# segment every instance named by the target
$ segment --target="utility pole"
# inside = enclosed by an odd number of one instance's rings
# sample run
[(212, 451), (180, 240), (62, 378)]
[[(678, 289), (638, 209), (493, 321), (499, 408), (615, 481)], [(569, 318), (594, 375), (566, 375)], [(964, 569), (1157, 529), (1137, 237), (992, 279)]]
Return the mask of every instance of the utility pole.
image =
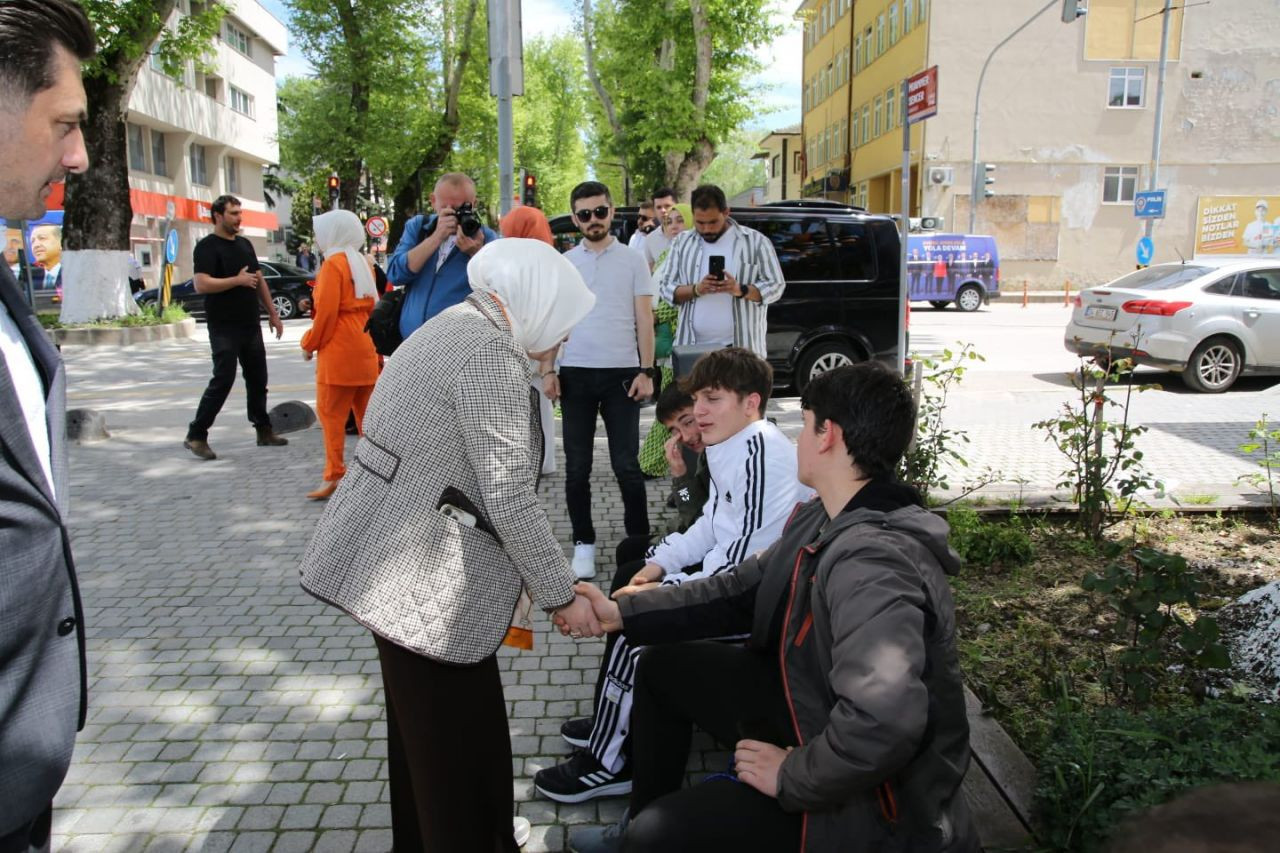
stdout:
[[(1157, 190), (1161, 150), (1164, 97), (1172, 0), (1164, 0), (1162, 15), (1162, 38), (1158, 74), (1156, 100), (1154, 112), (1154, 124), (1151, 163), (1149, 174), (1148, 191)], [(1144, 236), (1151, 238), (1155, 219), (1147, 217), (1144, 224)]]
[(523, 94), (523, 74), (520, 0), (487, 0), (487, 6), (491, 96), (497, 97), (500, 216), (509, 213), (513, 205), (514, 178), (512, 97)]

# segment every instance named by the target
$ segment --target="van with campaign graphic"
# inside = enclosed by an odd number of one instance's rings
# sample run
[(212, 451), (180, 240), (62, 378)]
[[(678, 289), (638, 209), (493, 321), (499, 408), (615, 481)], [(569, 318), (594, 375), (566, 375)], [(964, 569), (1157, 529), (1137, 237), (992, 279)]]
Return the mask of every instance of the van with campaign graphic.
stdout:
[(972, 312), (999, 295), (999, 256), (994, 237), (982, 235), (927, 233), (910, 233), (908, 241), (908, 263), (909, 295), (910, 301), (929, 302), (935, 309), (943, 309), (953, 302), (960, 311)]

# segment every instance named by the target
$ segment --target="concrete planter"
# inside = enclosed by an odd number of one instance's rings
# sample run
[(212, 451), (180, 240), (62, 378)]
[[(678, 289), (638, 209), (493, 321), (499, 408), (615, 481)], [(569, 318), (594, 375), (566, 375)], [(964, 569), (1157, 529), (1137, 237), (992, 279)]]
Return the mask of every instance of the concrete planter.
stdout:
[(189, 317), (175, 323), (155, 325), (139, 326), (66, 328), (47, 330), (51, 340), (57, 346), (69, 345), (90, 346), (129, 346), (142, 343), (191, 337), (196, 328), (196, 319)]

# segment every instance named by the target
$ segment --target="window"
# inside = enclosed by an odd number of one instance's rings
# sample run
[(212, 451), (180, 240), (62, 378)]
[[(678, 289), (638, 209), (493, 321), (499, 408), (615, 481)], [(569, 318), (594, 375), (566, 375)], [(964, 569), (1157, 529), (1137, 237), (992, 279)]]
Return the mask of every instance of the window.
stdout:
[(203, 186), (208, 186), (208, 178), (205, 146), (195, 143), (191, 143), (189, 153), (190, 179), (192, 183)]
[(225, 189), (228, 194), (237, 194), (241, 191), (239, 178), (238, 161), (233, 157), (227, 156), (224, 162)]
[(1133, 202), (1139, 172), (1139, 168), (1135, 166), (1107, 166), (1104, 173), (1103, 203), (1110, 204), (1127, 204)]
[(895, 2), (890, 4), (888, 12), (889, 40), (890, 46), (896, 44), (899, 38), (899, 33), (898, 4)]
[(774, 155), (771, 159), (771, 165), (770, 176), (775, 179), (781, 176), (780, 167), (781, 169), (780, 163), (781, 159), (780, 155)]
[(927, 20), (927, 0), (918, 0), (919, 3), (917, 23), (921, 25), (925, 24)]
[(886, 118), (885, 125), (887, 131), (898, 125), (897, 90), (897, 86), (891, 86), (886, 91), (885, 97), (886, 113)]
[(168, 176), (166, 145), (166, 138), (164, 133), (151, 129), (150, 133), (152, 168), (153, 173), (160, 176)]
[(885, 37), (886, 35), (886, 18), (884, 12), (877, 16), (876, 25), (876, 33), (875, 52), (876, 56), (883, 55), (886, 49)]
[(865, 104), (862, 108), (862, 114), (861, 118), (862, 126), (862, 143), (865, 144), (869, 142), (871, 125), (870, 118), (870, 106)]
[(1134, 68), (1122, 67), (1110, 69), (1108, 100), (1108, 107), (1115, 108), (1140, 108), (1144, 106), (1144, 96), (1145, 68)]
[(863, 223), (842, 222), (834, 225), (834, 238), (841, 269), (841, 277), (846, 280), (863, 281), (873, 280), (876, 276), (876, 262), (875, 247)]
[(848, 133), (848, 118), (841, 120), (839, 129), (840, 149), (840, 153), (842, 157), (848, 150), (850, 146), (850, 141)]
[(808, 281), (827, 282), (833, 277), (831, 272), (835, 267), (834, 248), (823, 220), (797, 220), (775, 219), (771, 218), (753, 226), (772, 243), (788, 287), (791, 288), (793, 282)]
[(844, 62), (844, 82), (848, 82), (851, 76), (851, 68), (850, 63), (851, 59), (850, 54), (851, 54), (850, 47), (846, 46), (843, 52)]
[(230, 105), (232, 109), (249, 117), (253, 117), (253, 112), (254, 100), (252, 96), (234, 86), (229, 86), (229, 97)]
[(854, 110), (850, 117), (851, 132), (849, 136), (850, 148), (856, 147), (859, 143), (859, 134), (858, 130), (859, 124), (858, 111)]
[(801, 173), (804, 169), (804, 160), (801, 152), (794, 152), (793, 157), (793, 163), (792, 168), (794, 172)]
[(882, 128), (882, 124), (883, 102), (881, 97), (877, 96), (874, 100), (873, 119), (873, 138), (881, 136)]
[(138, 247), (138, 251), (137, 258), (140, 266), (146, 268), (152, 267), (153, 263), (153, 252), (150, 246), (143, 245)]
[(1241, 274), (1243, 287), (1238, 291), (1244, 298), (1255, 299), (1280, 300), (1280, 270), (1268, 270), (1264, 269), (1249, 271)]
[(861, 33), (855, 34), (854, 51), (854, 72), (857, 73), (863, 69), (862, 57), (863, 53), (863, 38)]
[(207, 76), (204, 80), (204, 93), (210, 98), (216, 101), (221, 101), (221, 83), (220, 79), (214, 76)]
[(224, 39), (228, 44), (239, 52), (247, 56), (251, 56), (250, 41), (249, 36), (242, 30), (237, 27), (230, 21), (224, 22)]
[(133, 170), (146, 171), (147, 167), (145, 132), (144, 127), (130, 122), (127, 126), (127, 145), (129, 161), (129, 168)]
[(828, 127), (827, 134), (827, 160), (835, 160), (839, 155), (835, 132), (836, 128), (834, 124)]
[(870, 65), (872, 59), (873, 33), (872, 29), (869, 25), (865, 30), (863, 36), (863, 60), (862, 65), (864, 68)]
[(913, 22), (913, 14), (915, 10), (913, 0), (903, 0), (902, 23), (902, 34), (904, 36), (911, 31)]

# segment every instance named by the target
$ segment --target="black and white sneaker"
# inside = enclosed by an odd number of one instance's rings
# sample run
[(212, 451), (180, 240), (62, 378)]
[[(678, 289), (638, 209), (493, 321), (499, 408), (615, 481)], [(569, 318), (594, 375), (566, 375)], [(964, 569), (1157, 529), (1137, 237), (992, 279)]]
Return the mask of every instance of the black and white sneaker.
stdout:
[(582, 749), (588, 747), (591, 732), (593, 727), (593, 718), (570, 719), (561, 726), (560, 732), (565, 742), (576, 748)]
[(558, 765), (538, 772), (534, 777), (535, 789), (548, 798), (561, 803), (579, 803), (593, 798), (628, 795), (632, 788), (631, 770), (627, 766), (617, 773), (609, 773), (588, 751), (580, 750), (572, 755), (569, 760)]

